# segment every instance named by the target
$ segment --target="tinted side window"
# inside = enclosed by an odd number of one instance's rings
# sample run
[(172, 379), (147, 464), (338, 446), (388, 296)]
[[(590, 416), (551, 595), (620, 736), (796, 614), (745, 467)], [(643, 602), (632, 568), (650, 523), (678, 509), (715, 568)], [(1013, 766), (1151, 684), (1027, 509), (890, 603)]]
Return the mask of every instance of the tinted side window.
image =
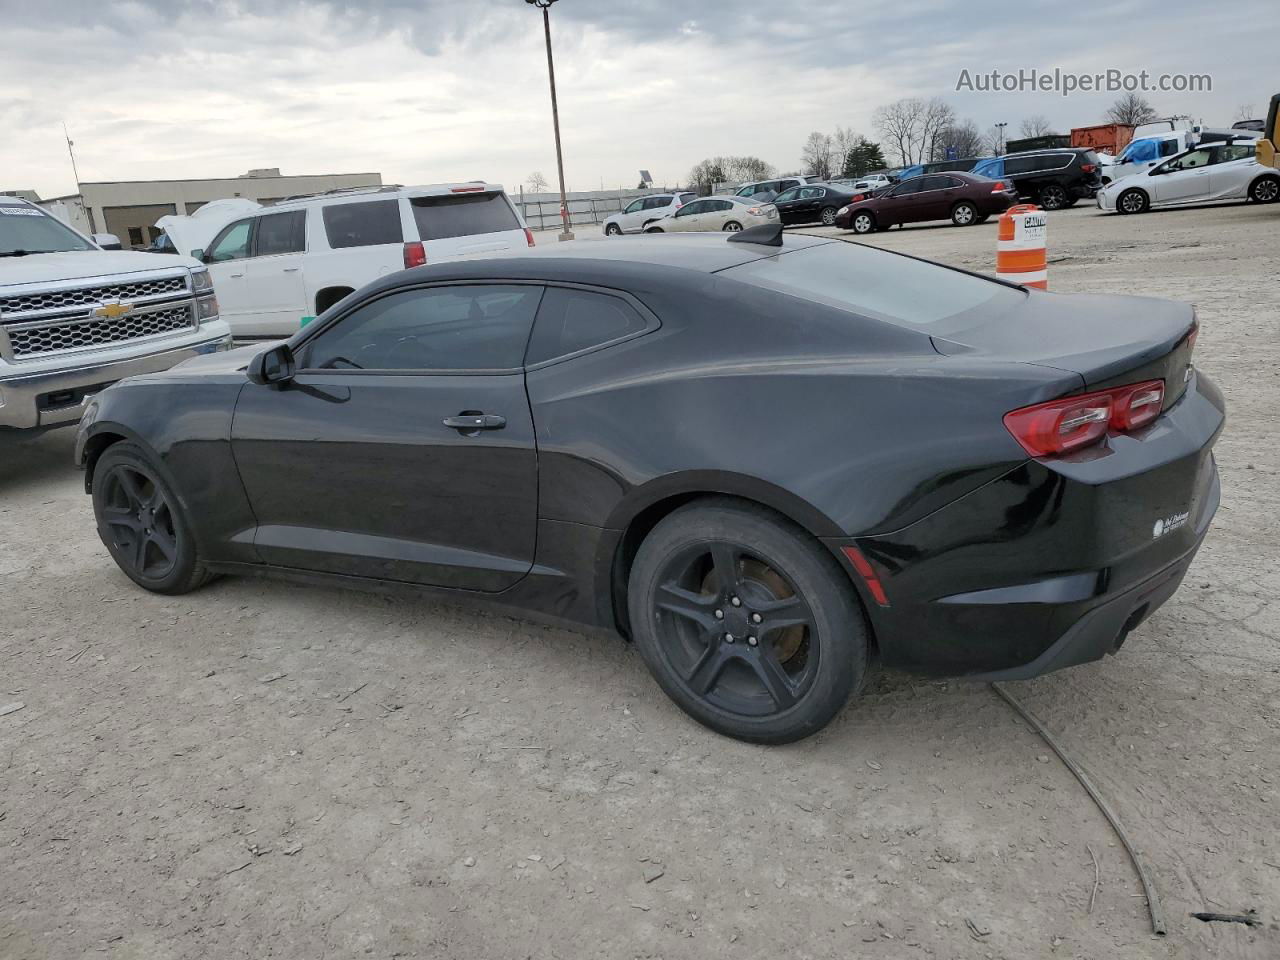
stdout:
[(1170, 139), (1159, 142), (1159, 156), (1171, 156), (1179, 152), (1181, 148), (1178, 141)]
[(273, 214), (259, 217), (255, 238), (255, 256), (267, 256), (299, 252), (303, 252), (305, 245), (304, 237), (305, 211), (300, 210), (285, 213)]
[(646, 199), (645, 209), (657, 209), (664, 208), (670, 205), (672, 201), (671, 196), (659, 196)]
[(362, 305), (309, 342), (303, 364), (307, 369), (429, 370), (510, 369), (520, 366), (543, 288), (529, 285), (454, 285), (402, 291)]
[(337, 204), (323, 207), (323, 220), (330, 247), (336, 249), (380, 244), (403, 243), (403, 237), (397, 200), (380, 200), (376, 201)]
[(715, 211), (727, 211), (733, 209), (735, 205), (732, 202), (725, 200), (712, 201), (709, 207), (710, 210)]
[(1004, 163), (1005, 173), (1011, 176), (1029, 172), (1033, 169), (1033, 158), (1012, 156), (1005, 159)]
[(774, 202), (780, 203), (790, 201), (796, 199), (800, 191), (798, 188), (793, 188), (785, 191), (774, 198)]
[(922, 184), (923, 178), (918, 177), (903, 182), (896, 187), (891, 191), (891, 195), (896, 198), (911, 195), (920, 191)]
[(206, 258), (211, 262), (223, 262), (245, 258), (248, 254), (251, 220), (245, 219), (226, 226), (211, 245)]
[(645, 329), (646, 323), (643, 317), (625, 301), (620, 298), (594, 292), (561, 288), (549, 288), (539, 309), (526, 360), (526, 364), (534, 364), (566, 355), (627, 336)]
[(516, 230), (521, 229), (517, 216), (503, 193), (469, 193), (433, 197), (413, 198), (411, 205), (420, 239), (424, 241)]

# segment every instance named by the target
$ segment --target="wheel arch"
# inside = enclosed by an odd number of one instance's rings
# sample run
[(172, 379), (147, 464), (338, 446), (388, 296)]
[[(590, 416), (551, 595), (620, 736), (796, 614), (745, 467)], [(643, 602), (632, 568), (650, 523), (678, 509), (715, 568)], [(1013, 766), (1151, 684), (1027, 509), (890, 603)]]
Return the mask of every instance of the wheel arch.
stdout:
[(131, 442), (143, 448), (159, 463), (162, 459), (151, 445), (133, 430), (121, 424), (112, 421), (99, 424), (95, 424), (90, 434), (84, 441), (77, 455), (77, 462), (84, 470), (84, 487), (86, 495), (92, 493), (92, 486), (95, 469), (103, 454), (112, 446), (121, 442)]
[(317, 317), (328, 309), (356, 291), (354, 286), (343, 284), (330, 284), (317, 290), (315, 297), (315, 307)]
[[(630, 639), (631, 634), (627, 606), (627, 591), (630, 572), (641, 543), (660, 522), (677, 510), (696, 501), (706, 499), (734, 500), (764, 508), (800, 528), (826, 549), (824, 538), (846, 536), (837, 524), (819, 510), (799, 497), (766, 481), (731, 473), (697, 471), (660, 478), (640, 487), (616, 507), (609, 520), (609, 528), (623, 531), (612, 554), (606, 559), (603, 580), (613, 621), (619, 633)], [(850, 589), (858, 596), (858, 589), (850, 577)], [(849, 576), (846, 567), (836, 559), (837, 564)]]

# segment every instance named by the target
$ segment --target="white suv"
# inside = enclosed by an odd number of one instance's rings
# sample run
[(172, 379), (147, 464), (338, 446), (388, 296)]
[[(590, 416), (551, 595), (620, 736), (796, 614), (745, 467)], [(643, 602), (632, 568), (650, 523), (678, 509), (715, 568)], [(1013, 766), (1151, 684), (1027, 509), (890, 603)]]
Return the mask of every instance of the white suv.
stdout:
[(620, 212), (611, 216), (604, 221), (603, 230), (606, 236), (615, 236), (626, 233), (642, 233), (653, 223), (675, 213), (685, 204), (697, 199), (697, 194), (693, 192), (676, 192), (639, 197), (632, 201)]
[(501, 186), (474, 182), (412, 187), (363, 188), (283, 201), (226, 224), (205, 249), (191, 252), (208, 265), (217, 287), (222, 316), (238, 338), (286, 336), (296, 331), (305, 318), (316, 316), (364, 285), (386, 274), (459, 255), (533, 247), (534, 238)]

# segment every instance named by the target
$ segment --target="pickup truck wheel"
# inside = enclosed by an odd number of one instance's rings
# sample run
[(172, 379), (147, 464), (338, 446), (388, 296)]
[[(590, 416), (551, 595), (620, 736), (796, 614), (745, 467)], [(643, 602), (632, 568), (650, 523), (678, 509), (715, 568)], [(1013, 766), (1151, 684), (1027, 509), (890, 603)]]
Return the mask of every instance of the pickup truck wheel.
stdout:
[(1249, 190), (1250, 199), (1259, 203), (1270, 203), (1280, 199), (1280, 178), (1272, 176), (1263, 176), (1254, 181)]
[(152, 592), (173, 595), (186, 593), (205, 584), (213, 577), (197, 558), (194, 539), (178, 498), (162, 477), (144, 449), (132, 442), (118, 442), (101, 454), (94, 471), (92, 497), (99, 536), (122, 571), (140, 586)]

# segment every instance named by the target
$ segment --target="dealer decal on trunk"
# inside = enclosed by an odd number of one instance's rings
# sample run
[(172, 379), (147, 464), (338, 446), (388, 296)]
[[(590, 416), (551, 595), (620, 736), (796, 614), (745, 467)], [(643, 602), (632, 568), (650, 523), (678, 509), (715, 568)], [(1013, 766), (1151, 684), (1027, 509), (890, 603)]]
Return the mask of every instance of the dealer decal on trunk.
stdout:
[(1156, 519), (1153, 529), (1153, 539), (1157, 539), (1164, 535), (1185, 525), (1189, 518), (1189, 512), (1181, 512), (1165, 518)]

